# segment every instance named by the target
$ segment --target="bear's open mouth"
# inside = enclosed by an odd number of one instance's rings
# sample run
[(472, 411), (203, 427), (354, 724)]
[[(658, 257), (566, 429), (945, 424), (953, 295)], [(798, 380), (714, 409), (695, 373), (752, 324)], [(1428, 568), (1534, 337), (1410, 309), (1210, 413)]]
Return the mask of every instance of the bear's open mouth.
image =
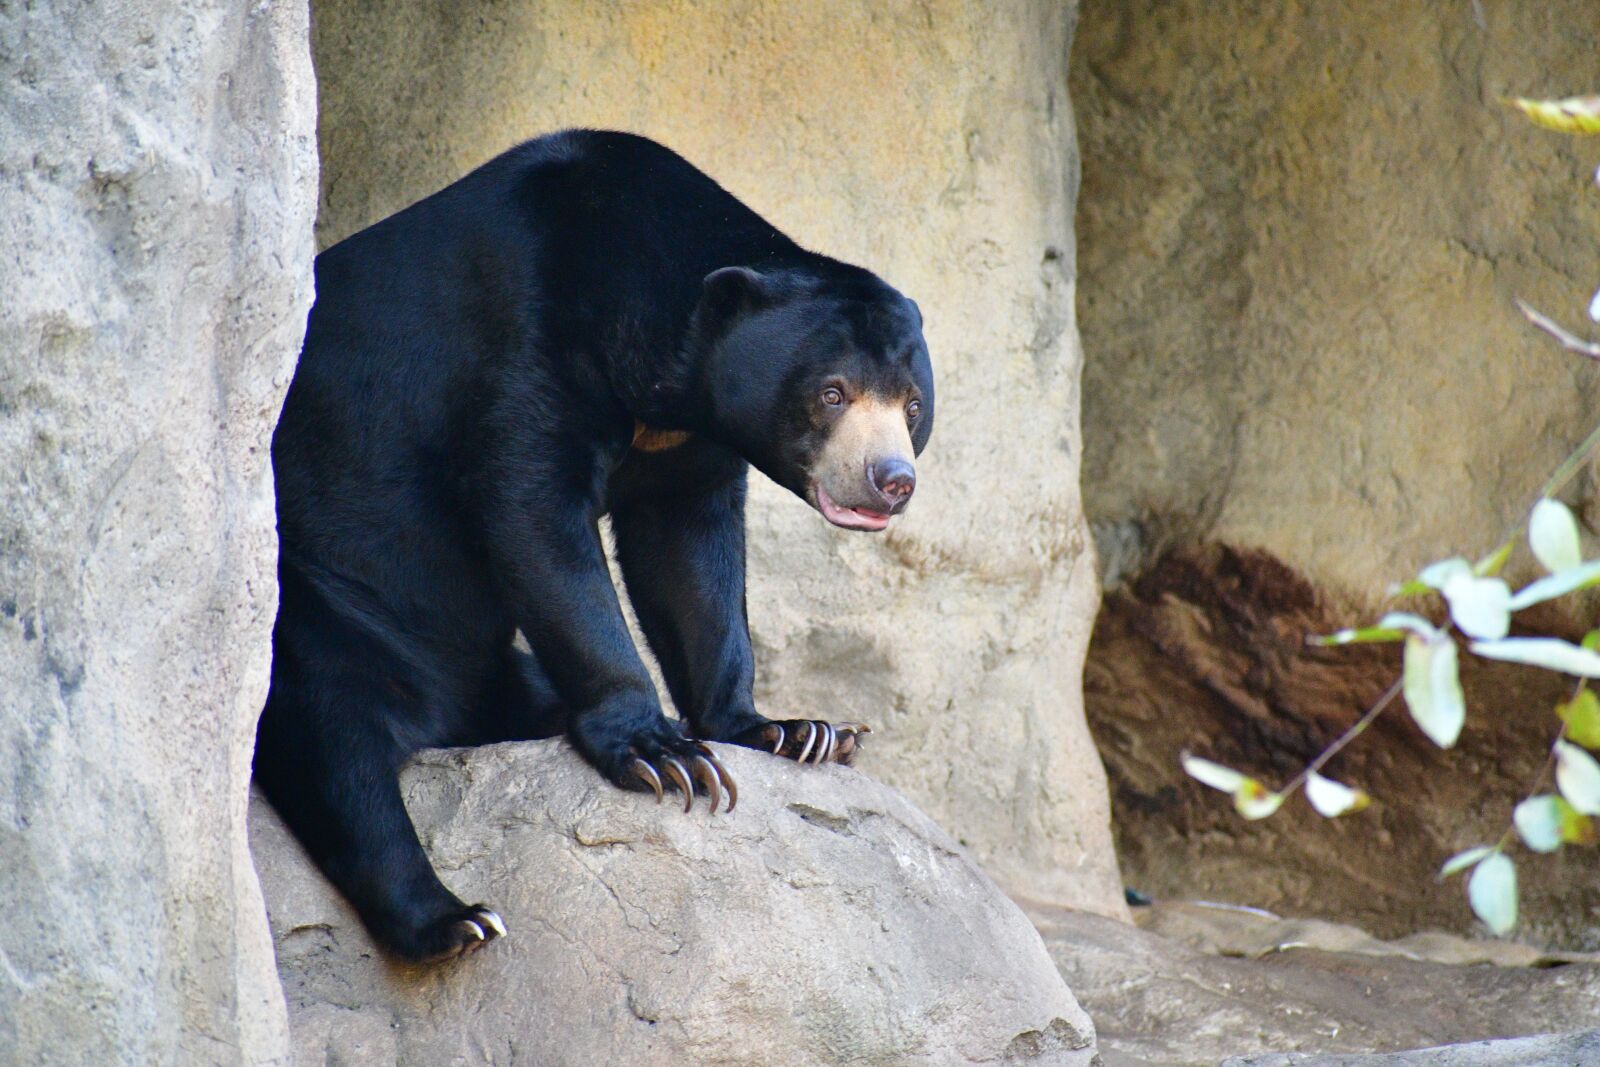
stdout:
[(891, 514), (862, 508), (853, 508), (840, 505), (834, 501), (820, 482), (815, 482), (815, 501), (819, 511), (832, 524), (847, 529), (869, 531), (882, 531), (888, 524)]

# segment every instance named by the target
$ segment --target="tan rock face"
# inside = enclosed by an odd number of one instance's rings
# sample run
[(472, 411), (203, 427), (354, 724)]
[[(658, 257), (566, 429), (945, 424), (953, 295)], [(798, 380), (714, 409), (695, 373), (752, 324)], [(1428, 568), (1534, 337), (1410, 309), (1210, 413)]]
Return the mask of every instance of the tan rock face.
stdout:
[(750, 612), (758, 662), (757, 701), (773, 717), (822, 716), (867, 721), (877, 729), (862, 767), (910, 793), (1001, 879), (1104, 912), (1122, 913), (1120, 886), (1109, 844), (1103, 774), (1083, 724), (1078, 676), (1096, 594), (1077, 485), (1079, 439), (1072, 224), (1076, 161), (1064, 68), (1073, 7), (1052, 2), (996, 6), (952, 0), (916, 7), (750, 1), (713, 7), (410, 3), (400, 9), (328, 0), (313, 11), (325, 174), (319, 236), (326, 245), (440, 187), (519, 141), (556, 128), (583, 125), (631, 129), (671, 145), (804, 245), (871, 267), (922, 305), (938, 383), (938, 427), (918, 467), (917, 500), (885, 537), (837, 532), (800, 501), (755, 478), (750, 511)]
[(446, 883), (464, 899), (488, 901), (503, 916), (510, 933), (473, 956), (433, 969), (389, 965), (259, 797), (251, 809), (253, 844), (271, 916), (299, 1064), (400, 1062), (793, 1064), (1089, 1064), (1094, 1057), (1094, 1028), (1067, 990), (1032, 926), (952, 840), (893, 790), (848, 767), (803, 768), (743, 749), (718, 750), (741, 787), (737, 809), (713, 817), (610, 788), (561, 741), (424, 753), (403, 773), (402, 789), (422, 839)]
[(273, 511), (267, 443), (310, 304), (311, 230), (315, 198), (314, 92), (303, 6), (127, 2), (111, 13), (93, 5), (7, 5), (0, 23), (0, 455), (0, 975), (0, 1062), (33, 1064), (268, 1063), (287, 1054), (284, 1010), (244, 831), (253, 723), (264, 699), (275, 597)]
[(1085, 496), (1104, 557), (1114, 569), (1135, 574), (1166, 547), (1205, 538), (1273, 552), (1320, 584), (1370, 599), (1433, 558), (1491, 550), (1555, 465), (1593, 424), (1595, 370), (1528, 327), (1510, 303), (1519, 294), (1575, 326), (1600, 277), (1600, 198), (1589, 181), (1594, 155), (1584, 142), (1536, 129), (1499, 99), (1590, 91), (1600, 34), (1592, 5), (1581, 0), (1339, 5), (1087, 0), (1074, 48), (1072, 82), (1085, 159), (1079, 242), (1085, 367)]

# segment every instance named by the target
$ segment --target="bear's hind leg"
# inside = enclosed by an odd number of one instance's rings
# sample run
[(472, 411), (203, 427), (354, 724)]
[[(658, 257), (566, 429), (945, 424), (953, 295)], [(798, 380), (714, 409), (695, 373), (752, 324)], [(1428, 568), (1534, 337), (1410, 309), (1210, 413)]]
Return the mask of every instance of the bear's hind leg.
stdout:
[(377, 713), (373, 693), (322, 692), (318, 701), (288, 680), (276, 661), (272, 686), (259, 724), (254, 767), (255, 778), (276, 810), (328, 878), (352, 904), (375, 939), (396, 954), (413, 961), (441, 959), (470, 951), (506, 932), (500, 917), (483, 905), (465, 905), (439, 881), (419, 841), (398, 789), (398, 768), (404, 757)]

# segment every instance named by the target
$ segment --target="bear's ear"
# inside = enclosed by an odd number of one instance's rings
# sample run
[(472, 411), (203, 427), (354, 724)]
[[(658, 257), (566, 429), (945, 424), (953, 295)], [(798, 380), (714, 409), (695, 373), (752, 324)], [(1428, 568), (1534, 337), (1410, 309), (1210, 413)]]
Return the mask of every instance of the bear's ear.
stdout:
[(700, 307), (718, 320), (722, 320), (742, 311), (754, 310), (765, 305), (769, 296), (767, 279), (747, 266), (729, 266), (712, 272), (703, 278)]

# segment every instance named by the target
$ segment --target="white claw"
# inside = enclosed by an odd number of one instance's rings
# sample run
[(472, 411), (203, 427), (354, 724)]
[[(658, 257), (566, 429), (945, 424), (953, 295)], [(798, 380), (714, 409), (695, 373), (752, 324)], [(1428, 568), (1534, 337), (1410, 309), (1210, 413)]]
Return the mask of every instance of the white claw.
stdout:
[(479, 913), (480, 920), (495, 932), (496, 936), (503, 937), (507, 936), (507, 931), (500, 917), (494, 911), (484, 911)]
[(814, 762), (817, 766), (831, 758), (836, 742), (836, 734), (831, 724), (824, 722), (821, 726), (823, 733), (823, 741), (819, 748)]
[(462, 920), (473, 934), (474, 934), (478, 941), (485, 941), (486, 937), (482, 928), (477, 922), (470, 920)]
[(805, 724), (807, 731), (807, 736), (796, 761), (801, 764), (805, 763), (814, 743), (818, 738), (819, 733), (814, 722), (807, 720)]
[(773, 754), (779, 754), (782, 747), (786, 739), (786, 733), (783, 727), (778, 724), (773, 724), (777, 726), (778, 734), (778, 738), (773, 747)]

